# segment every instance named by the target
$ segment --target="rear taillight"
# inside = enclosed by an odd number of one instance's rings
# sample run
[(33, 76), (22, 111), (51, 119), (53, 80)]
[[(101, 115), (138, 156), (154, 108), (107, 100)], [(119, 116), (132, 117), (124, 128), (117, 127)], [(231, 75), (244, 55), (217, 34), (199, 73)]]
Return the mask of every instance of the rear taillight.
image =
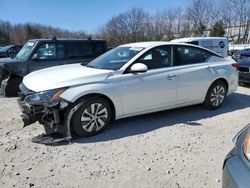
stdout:
[(238, 69), (240, 68), (240, 64), (238, 63), (233, 63), (232, 66)]

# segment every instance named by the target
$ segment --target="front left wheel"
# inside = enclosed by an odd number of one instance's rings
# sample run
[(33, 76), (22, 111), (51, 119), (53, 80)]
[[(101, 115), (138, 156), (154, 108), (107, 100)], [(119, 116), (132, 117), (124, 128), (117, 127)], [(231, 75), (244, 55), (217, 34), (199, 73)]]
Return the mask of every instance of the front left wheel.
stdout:
[(22, 79), (20, 78), (9, 78), (9, 79), (5, 81), (5, 80), (1, 81), (6, 83), (1, 83), (7, 85), (4, 87), (4, 91), (2, 91), (5, 95), (7, 97), (17, 97), (19, 92), (20, 92), (19, 86), (22, 82)]
[(110, 104), (107, 101), (100, 97), (96, 97), (92, 98), (87, 98), (79, 101), (78, 104), (82, 102), (82, 104), (74, 114), (72, 118), (72, 125), (71, 125), (74, 132), (76, 134), (79, 136), (91, 136), (97, 134), (101, 132), (110, 124), (112, 118), (112, 112)]

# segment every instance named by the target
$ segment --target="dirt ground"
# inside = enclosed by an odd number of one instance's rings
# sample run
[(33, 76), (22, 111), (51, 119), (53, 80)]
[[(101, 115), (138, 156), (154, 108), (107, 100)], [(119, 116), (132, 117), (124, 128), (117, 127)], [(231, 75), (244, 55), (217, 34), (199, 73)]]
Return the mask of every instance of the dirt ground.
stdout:
[(240, 129), (250, 122), (250, 88), (240, 86), (237, 91), (228, 97), (223, 107), (215, 111), (210, 111), (199, 105), (190, 107), (167, 111), (115, 121), (107, 130), (99, 135), (89, 138), (80, 138), (72, 141), (72, 143), (58, 146), (48, 146), (31, 143), (31, 138), (43, 132), (42, 126), (38, 124), (23, 128), (19, 110), (17, 105), (16, 98), (0, 98), (0, 187), (110, 187), (184, 187), (191, 188), (209, 187), (213, 188), (221, 187), (222, 165), (225, 156), (233, 146), (232, 139)]

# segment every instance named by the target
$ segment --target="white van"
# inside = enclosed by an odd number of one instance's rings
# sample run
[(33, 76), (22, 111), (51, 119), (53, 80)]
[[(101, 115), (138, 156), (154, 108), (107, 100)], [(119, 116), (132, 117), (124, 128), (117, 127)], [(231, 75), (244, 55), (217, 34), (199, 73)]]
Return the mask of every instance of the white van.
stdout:
[(192, 44), (204, 47), (205, 48), (207, 48), (225, 57), (229, 56), (228, 55), (228, 47), (229, 43), (227, 38), (225, 37), (191, 37), (189, 38), (181, 38), (170, 41), (173, 42), (187, 43)]

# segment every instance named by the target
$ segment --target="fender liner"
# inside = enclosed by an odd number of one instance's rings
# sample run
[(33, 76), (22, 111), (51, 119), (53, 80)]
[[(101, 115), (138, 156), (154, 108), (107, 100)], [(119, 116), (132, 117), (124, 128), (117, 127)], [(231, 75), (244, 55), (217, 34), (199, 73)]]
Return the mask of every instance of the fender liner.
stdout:
[(82, 106), (84, 102), (82, 102), (78, 104), (70, 110), (68, 116), (67, 115), (66, 126), (66, 131), (65, 129), (66, 133), (66, 140), (70, 140), (69, 141), (72, 139), (71, 128), (71, 121), (72, 117), (77, 110)]

